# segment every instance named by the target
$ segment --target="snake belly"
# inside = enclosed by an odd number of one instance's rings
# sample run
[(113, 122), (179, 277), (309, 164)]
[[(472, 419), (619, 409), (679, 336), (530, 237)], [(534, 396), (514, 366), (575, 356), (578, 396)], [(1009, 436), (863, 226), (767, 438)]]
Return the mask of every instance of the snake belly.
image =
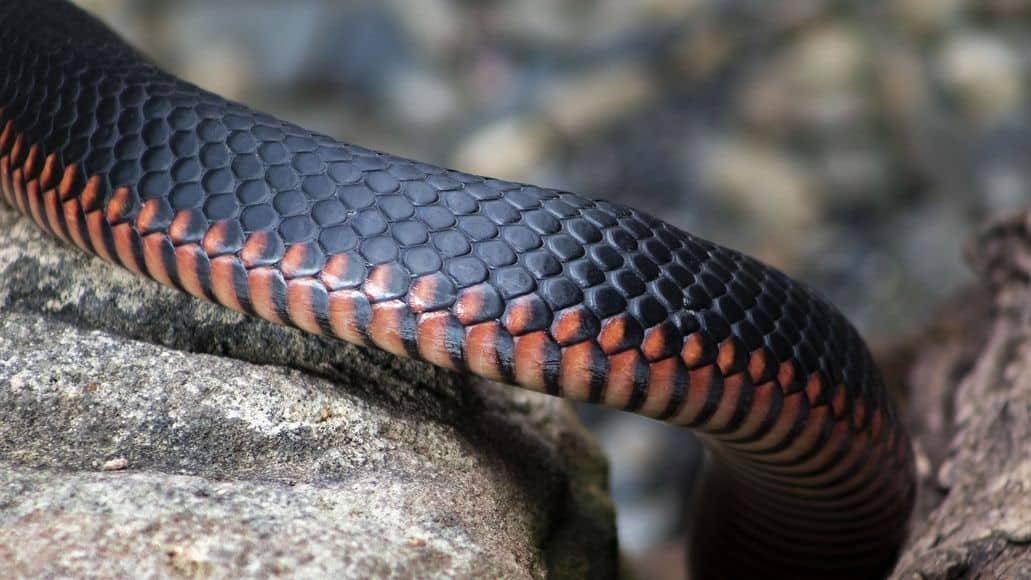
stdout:
[(158, 69), (97, 20), (64, 0), (6, 0), (0, 8), (0, 186), (4, 200), (55, 237), (138, 274), (249, 315), (537, 391), (633, 412), (697, 431), (716, 460), (692, 532), (690, 561), (698, 577), (876, 577), (888, 573), (905, 535), (915, 491), (912, 448), (870, 354), (857, 332), (836, 309), (810, 289), (748, 256), (706, 241), (629, 207), (555, 190), (462, 173), (343, 143), (215, 96)]

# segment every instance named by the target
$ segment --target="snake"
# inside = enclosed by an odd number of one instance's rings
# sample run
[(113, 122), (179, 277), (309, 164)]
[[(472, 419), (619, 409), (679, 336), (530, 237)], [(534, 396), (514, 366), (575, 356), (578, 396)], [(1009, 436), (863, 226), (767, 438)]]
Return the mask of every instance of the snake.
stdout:
[(713, 467), (689, 533), (688, 558), (695, 577), (872, 578), (888, 574), (905, 540), (916, 489), (913, 448), (888, 389), (864, 341), (846, 318), (819, 293), (756, 259), (691, 234), (631, 207), (564, 191), (463, 173), (342, 142), (217, 96), (160, 69), (95, 17), (65, 0), (5, 0), (0, 7), (0, 187), (4, 201), (60, 241), (166, 286), (264, 320), (550, 395), (612, 407), (692, 430), (707, 445)]

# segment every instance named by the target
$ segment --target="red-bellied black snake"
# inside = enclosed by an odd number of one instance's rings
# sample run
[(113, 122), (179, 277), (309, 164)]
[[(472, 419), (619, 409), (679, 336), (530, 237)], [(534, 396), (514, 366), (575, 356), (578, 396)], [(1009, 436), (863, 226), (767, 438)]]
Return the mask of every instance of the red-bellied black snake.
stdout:
[(97, 20), (63, 0), (6, 0), (0, 10), (0, 179), (4, 199), (46, 231), (92, 254), (185, 292), (264, 319), (554, 395), (607, 405), (694, 429), (715, 455), (719, 482), (702, 502), (692, 539), (691, 561), (700, 577), (870, 577), (888, 573), (903, 539), (916, 488), (910, 443), (866, 346), (849, 322), (828, 302), (775, 269), (627, 207), (559, 191), (461, 173), (342, 143), (213, 95), (157, 69)]

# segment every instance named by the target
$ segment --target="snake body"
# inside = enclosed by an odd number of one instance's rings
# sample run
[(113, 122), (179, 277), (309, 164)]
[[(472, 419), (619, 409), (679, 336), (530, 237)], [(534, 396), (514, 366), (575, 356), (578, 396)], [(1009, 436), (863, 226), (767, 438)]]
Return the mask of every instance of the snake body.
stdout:
[(915, 489), (911, 446), (869, 353), (855, 329), (826, 300), (771, 267), (624, 206), (551, 189), (475, 176), (342, 143), (213, 95), (156, 68), (93, 17), (63, 0), (5, 0), (0, 7), (0, 181), (3, 198), (52, 235), (128, 270), (249, 315), (545, 393), (614, 407), (693, 429), (706, 441), (718, 467), (695, 522), (690, 560), (700, 577), (871, 577), (887, 573), (904, 536)]

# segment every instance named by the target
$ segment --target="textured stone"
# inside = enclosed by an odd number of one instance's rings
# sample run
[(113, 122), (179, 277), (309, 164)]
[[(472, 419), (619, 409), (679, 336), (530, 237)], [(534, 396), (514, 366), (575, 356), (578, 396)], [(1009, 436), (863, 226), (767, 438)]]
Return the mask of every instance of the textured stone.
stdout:
[(249, 576), (424, 577), (428, 576), (531, 577), (615, 573), (613, 513), (605, 492), (605, 461), (561, 401), (476, 382), (425, 365), (255, 321), (172, 292), (61, 246), (3, 207), (0, 225), (0, 567), (19, 576)]

